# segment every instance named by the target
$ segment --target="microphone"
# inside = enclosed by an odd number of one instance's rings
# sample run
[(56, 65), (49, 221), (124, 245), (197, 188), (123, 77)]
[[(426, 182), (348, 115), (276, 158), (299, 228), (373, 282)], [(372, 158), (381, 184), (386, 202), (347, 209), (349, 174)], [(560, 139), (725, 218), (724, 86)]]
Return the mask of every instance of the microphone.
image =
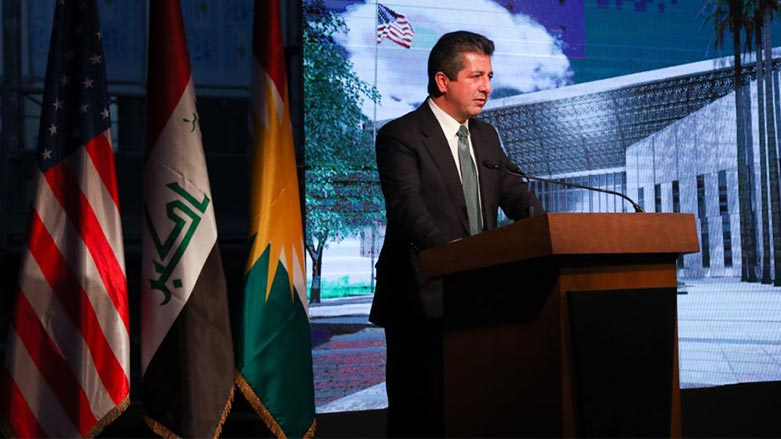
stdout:
[(504, 167), (496, 163), (491, 162), (487, 160), (482, 161), (483, 166), (487, 168), (501, 171), (524, 179), (550, 183), (572, 188), (578, 188), (593, 191), (605, 193), (618, 196), (629, 202), (637, 213), (644, 213), (644, 211), (640, 205), (624, 194), (615, 191), (572, 183), (568, 183), (529, 175), (520, 170), (514, 163), (510, 162)]

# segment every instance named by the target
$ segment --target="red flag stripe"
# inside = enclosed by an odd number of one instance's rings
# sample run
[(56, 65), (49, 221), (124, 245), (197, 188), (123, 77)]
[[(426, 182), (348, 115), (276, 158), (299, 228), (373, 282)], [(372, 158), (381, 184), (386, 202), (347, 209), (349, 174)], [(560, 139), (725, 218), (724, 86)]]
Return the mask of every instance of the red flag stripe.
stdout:
[(147, 124), (145, 156), (146, 160), (181, 98), (187, 85), (190, 81), (191, 72), (180, 5), (178, 1), (154, 1), (150, 3), (148, 40), (154, 43), (149, 44), (147, 83), (147, 96), (154, 96), (155, 105), (150, 105), (147, 110)]
[(9, 426), (16, 437), (25, 438), (42, 438), (48, 436), (40, 424), (21, 393), (19, 387), (11, 377), (6, 367), (0, 367), (0, 378), (2, 381), (2, 393), (0, 396), (0, 409), (2, 412), (10, 415), (7, 421)]
[(111, 396), (113, 401), (118, 404), (125, 398), (129, 389), (128, 378), (103, 334), (94, 311), (84, 291), (43, 224), (37, 212), (33, 211), (31, 217), (29, 245), (30, 252), (37, 262), (54, 293), (59, 299), (75, 326), (81, 328), (82, 335), (90, 351), (102, 382)]
[[(121, 224), (117, 220), (120, 216), (120, 212), (109, 189), (101, 180), (100, 171), (96, 166), (96, 158), (92, 157), (88, 150), (89, 144), (83, 150), (79, 150), (65, 161), (67, 170), (78, 179), (78, 183), (81, 191), (93, 209), (101, 230), (105, 233), (106, 240), (116, 258), (120, 270), (124, 271), (124, 251)], [(124, 303), (123, 297), (118, 298)], [(59, 204), (55, 199), (54, 204)], [(105, 158), (97, 158), (100, 160)]]
[[(74, 375), (72, 370), (56, 347), (52, 342), (24, 294), (19, 294), (16, 304), (16, 311), (13, 318), (12, 325), (17, 335), (27, 349), (28, 353), (43, 377), (52, 390), (73, 424), (77, 427), (81, 435), (85, 436), (97, 422), (82, 387)], [(78, 333), (72, 335), (79, 337)]]
[(110, 136), (110, 130), (106, 130), (102, 135), (98, 136), (86, 143), (85, 148), (90, 157), (95, 168), (101, 179), (104, 186), (111, 196), (118, 212), (119, 208), (119, 203), (117, 186), (115, 176), (116, 175), (114, 157)]
[(268, 74), (271, 78), (280, 94), (287, 91), (285, 69), (285, 58), (279, 7), (279, 1), (268, 1), (261, 7), (257, 6), (261, 3), (256, 2), (253, 25), (253, 41), (252, 45), (254, 57)]
[(61, 404), (57, 403), (57, 398), (51, 387), (42, 376), (12, 325), (9, 324), (7, 352), (10, 359), (6, 364), (9, 374), (19, 387), (20, 393), (34, 413), (39, 423), (48, 436), (57, 437), (79, 437), (80, 433), (72, 422)]
[(392, 27), (386, 30), (386, 32), (389, 36), (389, 38), (391, 37), (395, 37), (402, 40), (409, 42), (413, 41), (412, 40), (412, 36), (408, 33), (403, 32), (395, 28)]
[(82, 192), (71, 174), (64, 169), (61, 163), (51, 168), (43, 174), (49, 184), (49, 187), (76, 228), (94, 261), (107, 292), (129, 333), (129, 315), (127, 304), (126, 280), (124, 272), (105, 235), (98, 221), (91, 205)]
[[(85, 393), (90, 396), (90, 405), (94, 414), (99, 418), (112, 409), (115, 405), (110, 395), (98, 377), (98, 372), (88, 348), (80, 334), (79, 328), (75, 327), (69, 318), (50, 318), (50, 316), (67, 316), (66, 311), (49, 286), (34, 259), (26, 257), (23, 263), (22, 277), (28, 280), (21, 283), (19, 288), (23, 292), (34, 292), (34, 294), (26, 294), (26, 298), (49, 336), (70, 367), (76, 374)], [(116, 332), (115, 337), (127, 341), (127, 334), (119, 332), (124, 330), (115, 312), (109, 317), (114, 320)], [(121, 357), (128, 354), (126, 341), (120, 348), (114, 347), (115, 356)], [(103, 317), (97, 312), (98, 318)]]
[[(84, 291), (95, 314), (101, 330), (127, 375), (129, 374), (129, 345), (128, 332), (118, 312), (106, 291), (97, 268), (73, 224), (66, 216), (49, 185), (45, 183), (38, 185), (36, 210), (44, 227), (58, 247), (63, 259), (67, 262), (78, 283)], [(21, 288), (26, 291), (48, 291), (50, 295), (55, 296), (39, 267), (32, 258), (28, 263), (24, 264), (19, 283)], [(61, 312), (65, 315), (64, 307), (60, 304)], [(80, 355), (74, 359), (77, 363), (82, 356)], [(96, 183), (97, 176), (92, 182)]]

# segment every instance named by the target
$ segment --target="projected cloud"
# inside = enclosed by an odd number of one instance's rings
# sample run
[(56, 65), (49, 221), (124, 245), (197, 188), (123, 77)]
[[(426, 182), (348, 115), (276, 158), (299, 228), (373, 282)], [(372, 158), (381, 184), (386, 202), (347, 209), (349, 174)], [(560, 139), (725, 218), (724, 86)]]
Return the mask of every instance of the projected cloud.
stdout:
[[(429, 51), (443, 33), (461, 29), (484, 34), (496, 43), (496, 51), (493, 58), (494, 78), (494, 95), (523, 93), (565, 85), (571, 74), (568, 60), (562, 51), (560, 42), (541, 25), (528, 16), (512, 13), (490, 0), (475, 0), (454, 8), (452, 0), (430, 0), (421, 5), (408, 3), (397, 5), (391, 1), (382, 3), (406, 17), (414, 29), (412, 47), (408, 49), (384, 39), (380, 45), (376, 44), (375, 3), (348, 6), (343, 16), (349, 29), (348, 34), (338, 36), (339, 43), (347, 48), (358, 75), (367, 83), (375, 84), (375, 58), (376, 60), (376, 84), (383, 98), (377, 107), (377, 120), (395, 118), (415, 108), (427, 96), (426, 87), (427, 81), (426, 64)], [(374, 103), (364, 101), (363, 112), (370, 118), (374, 118)]]

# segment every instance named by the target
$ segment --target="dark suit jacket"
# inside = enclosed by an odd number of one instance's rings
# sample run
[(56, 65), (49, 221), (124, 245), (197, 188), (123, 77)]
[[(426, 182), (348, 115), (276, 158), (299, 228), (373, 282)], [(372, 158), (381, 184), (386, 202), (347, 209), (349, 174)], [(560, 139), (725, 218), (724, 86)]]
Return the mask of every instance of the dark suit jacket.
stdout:
[[(379, 130), (376, 141), (377, 164), (386, 205), (387, 226), (384, 243), (377, 263), (377, 284), (369, 320), (381, 326), (435, 320), (442, 317), (442, 289), (440, 280), (424, 281), (420, 274), (418, 253), (423, 250), (469, 236), (468, 218), (461, 182), (453, 156), (442, 129), (430, 108), (428, 102), (424, 102), (418, 109), (388, 123)], [(489, 230), (495, 228), (499, 206), (510, 219), (519, 219), (544, 212), (538, 200), (519, 179), (497, 170), (489, 169), (481, 165), (484, 160), (504, 166), (509, 160), (501, 148), (497, 132), (491, 125), (471, 118), (469, 128), (479, 174), (479, 180), (484, 229)]]

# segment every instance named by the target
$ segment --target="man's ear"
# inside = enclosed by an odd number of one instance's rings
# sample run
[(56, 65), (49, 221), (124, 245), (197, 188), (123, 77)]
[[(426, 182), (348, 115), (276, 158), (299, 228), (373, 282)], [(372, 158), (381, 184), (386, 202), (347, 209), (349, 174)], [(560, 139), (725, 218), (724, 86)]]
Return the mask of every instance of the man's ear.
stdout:
[(441, 93), (445, 93), (447, 89), (447, 84), (450, 80), (445, 73), (440, 71), (435, 74), (435, 78), (434, 78), (437, 85), (438, 91)]

